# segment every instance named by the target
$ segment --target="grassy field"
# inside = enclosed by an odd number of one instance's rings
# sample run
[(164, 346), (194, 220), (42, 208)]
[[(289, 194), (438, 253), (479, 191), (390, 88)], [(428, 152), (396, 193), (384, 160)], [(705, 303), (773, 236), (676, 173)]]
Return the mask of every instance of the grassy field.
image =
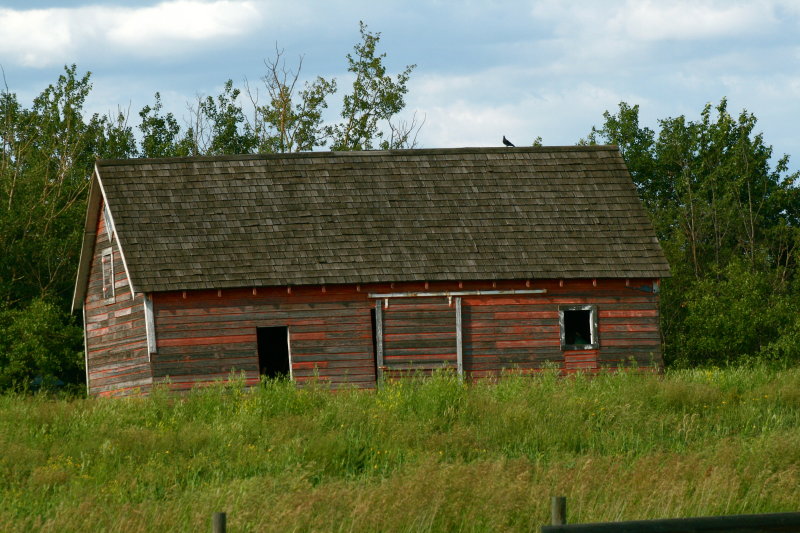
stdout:
[(800, 369), (733, 368), (720, 370), (672, 371), (661, 377), (623, 373), (589, 378), (561, 379), (549, 371), (533, 378), (510, 375), (494, 384), (463, 385), (451, 376), (388, 385), (379, 392), (328, 392), (322, 385), (298, 390), (291, 383), (275, 382), (250, 391), (235, 385), (210, 387), (176, 399), (158, 391), (149, 398), (69, 400), (0, 396), (0, 531), (208, 531), (213, 511), (227, 511), (230, 531), (529, 531), (548, 521), (550, 496), (567, 495), (569, 522), (599, 521), (800, 510)]

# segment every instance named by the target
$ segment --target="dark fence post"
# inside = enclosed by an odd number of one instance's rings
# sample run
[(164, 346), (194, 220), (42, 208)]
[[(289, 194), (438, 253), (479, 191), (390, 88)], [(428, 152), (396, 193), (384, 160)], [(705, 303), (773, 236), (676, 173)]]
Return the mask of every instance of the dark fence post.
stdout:
[(222, 512), (217, 512), (213, 514), (212, 525), (212, 529), (213, 533), (226, 533), (226, 513)]
[(566, 497), (562, 496), (553, 496), (551, 502), (551, 525), (564, 525), (567, 523), (566, 518)]

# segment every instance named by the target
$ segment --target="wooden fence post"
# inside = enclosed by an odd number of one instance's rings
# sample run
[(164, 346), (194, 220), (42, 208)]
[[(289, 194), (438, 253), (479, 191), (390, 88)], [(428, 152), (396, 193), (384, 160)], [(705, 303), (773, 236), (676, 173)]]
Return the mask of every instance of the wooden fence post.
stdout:
[(226, 513), (222, 512), (217, 512), (213, 514), (212, 523), (212, 529), (213, 533), (226, 533)]
[(551, 525), (564, 525), (567, 523), (566, 518), (566, 497), (562, 496), (553, 496), (551, 502)]

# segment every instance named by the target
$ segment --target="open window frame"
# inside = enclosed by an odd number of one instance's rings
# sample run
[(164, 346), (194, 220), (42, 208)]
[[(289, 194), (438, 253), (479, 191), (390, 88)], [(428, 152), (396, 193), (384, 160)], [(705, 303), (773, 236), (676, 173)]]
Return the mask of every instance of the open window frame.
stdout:
[(101, 287), (103, 300), (107, 303), (115, 303), (115, 283), (114, 260), (113, 247), (108, 247), (101, 252), (101, 269), (102, 285)]
[(588, 350), (600, 348), (597, 306), (593, 305), (560, 305), (559, 310), (560, 340), (562, 350)]

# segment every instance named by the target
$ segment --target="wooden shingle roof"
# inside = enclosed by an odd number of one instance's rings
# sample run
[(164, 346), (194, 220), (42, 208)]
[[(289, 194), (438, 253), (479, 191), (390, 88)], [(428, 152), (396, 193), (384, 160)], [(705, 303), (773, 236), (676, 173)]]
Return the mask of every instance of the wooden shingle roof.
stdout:
[(411, 281), (631, 277), (668, 277), (669, 267), (616, 146), (533, 148), (481, 148), (321, 153), (97, 161), (96, 173), (111, 212), (132, 283), (138, 292), (285, 285)]

